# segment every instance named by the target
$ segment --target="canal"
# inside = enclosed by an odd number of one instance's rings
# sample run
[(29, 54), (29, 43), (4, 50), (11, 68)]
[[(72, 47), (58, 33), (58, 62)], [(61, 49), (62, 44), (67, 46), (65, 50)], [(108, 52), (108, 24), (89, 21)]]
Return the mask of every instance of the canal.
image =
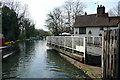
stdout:
[(46, 46), (46, 41), (36, 40), (32, 41), (30, 41), (22, 42), (18, 44), (19, 46), (19, 51), (18, 51), (14, 54), (10, 56), (4, 60), (3, 59), (2, 66), (2, 77), (5, 78), (12, 78), (10, 77), (19, 78), (85, 78), (87, 77), (81, 70), (77, 68), (66, 60), (59, 55), (59, 53), (53, 50)]

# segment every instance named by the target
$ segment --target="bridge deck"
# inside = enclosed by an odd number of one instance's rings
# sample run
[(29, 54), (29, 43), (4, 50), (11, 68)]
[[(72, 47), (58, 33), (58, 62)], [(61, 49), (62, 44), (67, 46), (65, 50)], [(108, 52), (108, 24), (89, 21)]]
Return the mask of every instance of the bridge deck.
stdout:
[(98, 56), (102, 55), (102, 48), (101, 47), (91, 46), (87, 46), (87, 54), (89, 54), (93, 55)]

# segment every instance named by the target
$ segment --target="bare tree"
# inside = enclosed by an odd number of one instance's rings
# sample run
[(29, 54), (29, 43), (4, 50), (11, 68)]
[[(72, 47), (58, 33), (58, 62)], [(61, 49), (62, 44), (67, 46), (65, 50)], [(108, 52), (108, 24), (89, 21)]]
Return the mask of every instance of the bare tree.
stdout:
[(63, 27), (62, 29), (63, 25), (63, 21), (62, 12), (59, 8), (55, 8), (53, 11), (48, 14), (48, 19), (46, 21), (47, 25), (46, 25), (49, 29), (50, 30), (56, 35), (59, 35), (62, 31)]
[(120, 0), (118, 3), (118, 16), (120, 16)]
[(57, 35), (63, 32), (71, 32), (71, 31), (73, 27), (73, 25), (75, 21), (75, 16), (77, 15), (81, 15), (83, 12), (84, 7), (85, 9), (85, 5), (81, 2), (79, 0), (77, 1), (73, 1), (69, 0), (67, 1), (66, 1), (64, 5), (59, 8), (55, 8), (53, 11), (48, 14), (48, 17), (46, 21), (47, 25), (46, 25), (49, 29), (50, 30), (54, 33), (53, 34)]
[(2, 6), (6, 6), (10, 8), (11, 9), (12, 9), (17, 13), (18, 17), (28, 17), (28, 12), (29, 14), (28, 10), (28, 6), (26, 4), (22, 5), (19, 1), (9, 0), (2, 0), (1, 3), (2, 1)]
[(85, 5), (79, 0), (75, 1), (70, 0), (66, 1), (64, 6), (66, 14), (65, 17), (66, 15), (67, 22), (69, 25), (69, 27), (73, 27), (73, 25), (75, 21), (75, 17), (76, 15), (80, 15), (83, 14), (84, 11), (83, 11), (85, 7)]
[(119, 1), (117, 6), (110, 9), (109, 8), (108, 14), (109, 12), (109, 16), (120, 16), (120, 1)]

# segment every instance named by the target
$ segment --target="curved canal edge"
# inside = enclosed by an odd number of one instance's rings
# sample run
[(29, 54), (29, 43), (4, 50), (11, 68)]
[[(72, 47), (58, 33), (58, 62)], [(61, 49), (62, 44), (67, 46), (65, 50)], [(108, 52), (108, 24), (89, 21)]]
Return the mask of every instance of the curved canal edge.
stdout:
[(70, 58), (69, 54), (71, 53), (67, 52), (64, 51), (48, 45), (46, 45), (57, 51), (61, 53), (59, 54), (68, 61), (79, 69), (81, 69), (85, 74), (91, 78), (102, 78), (102, 68), (97, 66), (87, 65), (89, 64), (84, 64), (72, 58), (71, 59), (72, 55)]

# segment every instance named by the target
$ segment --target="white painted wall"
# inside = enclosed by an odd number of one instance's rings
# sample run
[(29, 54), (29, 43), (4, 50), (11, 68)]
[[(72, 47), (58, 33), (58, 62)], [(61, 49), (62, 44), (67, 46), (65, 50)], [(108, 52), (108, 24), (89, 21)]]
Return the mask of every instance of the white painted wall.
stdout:
[[(100, 28), (96, 28), (92, 27), (90, 28), (86, 28), (86, 34), (79, 34), (79, 28), (74, 28), (74, 35), (77, 36), (99, 36), (100, 32)], [(92, 34), (88, 34), (91, 29)], [(77, 35), (76, 33), (77, 31)]]
[[(88, 36), (85, 34), (79, 34), (79, 28), (74, 28), (74, 36)], [(76, 33), (77, 31), (77, 35)]]
[[(102, 34), (102, 31), (100, 31), (100, 27), (86, 27), (86, 34), (79, 34), (79, 28), (74, 28), (74, 36), (99, 36), (99, 34)], [(117, 27), (104, 27), (104, 30), (117, 29), (119, 28)], [(91, 29), (92, 34), (88, 34)], [(77, 31), (77, 35), (76, 33)], [(120, 26), (120, 23), (119, 24)]]
[(86, 34), (90, 35), (89, 34), (88, 34), (90, 30), (91, 30), (92, 33), (91, 36), (100, 36), (98, 35), (102, 32), (100, 32), (100, 28), (98, 27), (89, 27), (91, 28), (87, 27), (86, 30)]
[[(79, 28), (74, 28), (74, 34), (75, 36), (79, 36)], [(77, 35), (76, 33), (77, 31)]]

